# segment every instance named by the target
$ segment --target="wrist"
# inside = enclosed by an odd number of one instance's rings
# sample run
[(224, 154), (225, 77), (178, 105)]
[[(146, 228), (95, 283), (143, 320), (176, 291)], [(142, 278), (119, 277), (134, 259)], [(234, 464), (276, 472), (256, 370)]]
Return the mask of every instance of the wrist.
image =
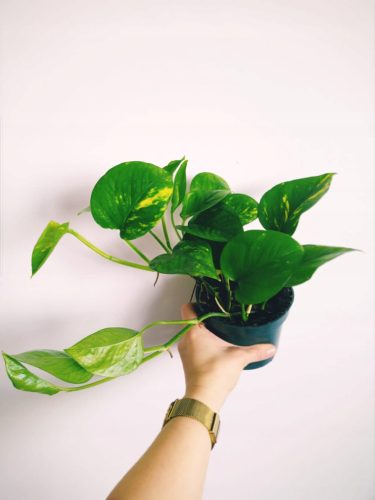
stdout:
[(188, 387), (185, 392), (184, 397), (189, 398), (195, 399), (207, 405), (211, 409), (215, 412), (219, 412), (224, 403), (226, 396), (224, 396), (211, 390), (207, 389), (203, 387)]

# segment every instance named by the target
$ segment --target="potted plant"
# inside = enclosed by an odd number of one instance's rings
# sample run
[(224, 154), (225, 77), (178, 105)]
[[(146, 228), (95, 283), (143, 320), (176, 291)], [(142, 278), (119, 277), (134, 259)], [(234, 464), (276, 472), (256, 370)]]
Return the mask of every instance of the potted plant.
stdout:
[[(176, 342), (195, 324), (203, 322), (218, 336), (236, 345), (248, 345), (270, 342), (277, 345), (281, 326), (293, 302), (293, 287), (308, 281), (320, 266), (338, 256), (356, 249), (309, 244), (301, 244), (292, 237), (297, 228), (301, 215), (317, 203), (329, 189), (334, 173), (302, 178), (280, 183), (268, 190), (258, 202), (247, 194), (233, 193), (225, 180), (214, 173), (202, 172), (194, 176), (188, 190), (186, 174), (187, 160), (183, 158), (162, 167), (138, 161), (122, 163), (111, 168), (97, 181), (91, 193), (90, 206), (80, 212), (90, 211), (98, 226), (111, 229), (134, 251), (141, 262), (128, 261), (108, 254), (94, 245), (64, 222), (50, 221), (35, 244), (32, 254), (32, 277), (41, 268), (64, 235), (72, 235), (96, 253), (117, 264), (159, 274), (178, 274), (191, 276), (195, 281), (197, 319), (189, 320), (157, 321), (147, 325), (139, 331), (123, 327), (110, 327), (95, 332), (62, 351), (46, 350), (29, 351), (18, 354), (3, 354), (8, 376), (17, 389), (51, 395), (62, 391), (71, 392), (98, 385), (133, 371), (144, 363), (166, 351)], [(149, 347), (143, 345), (143, 336), (148, 329), (161, 324), (184, 325), (182, 329), (166, 343)], [(150, 259), (134, 242), (149, 233), (163, 249), (161, 254)], [(69, 385), (49, 381), (33, 373), (25, 364), (41, 369)], [(264, 230), (244, 228), (257, 219)], [(264, 366), (270, 359), (244, 367), (250, 369)], [(180, 221), (176, 223), (176, 209), (180, 209)], [(170, 225), (166, 221), (166, 214), (169, 207)], [(154, 230), (158, 224), (162, 227), (159, 234)]]

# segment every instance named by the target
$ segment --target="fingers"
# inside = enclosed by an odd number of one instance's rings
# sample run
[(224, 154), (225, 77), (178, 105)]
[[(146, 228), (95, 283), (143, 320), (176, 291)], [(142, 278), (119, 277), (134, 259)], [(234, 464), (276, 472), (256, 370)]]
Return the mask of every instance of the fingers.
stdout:
[(242, 348), (246, 353), (246, 364), (250, 363), (264, 360), (269, 358), (273, 356), (276, 352), (276, 347), (272, 344), (258, 344), (256, 345)]
[(193, 319), (197, 318), (197, 316), (192, 303), (186, 303), (188, 304), (183, 304), (181, 308), (181, 313), (182, 319), (187, 319), (185, 320)]

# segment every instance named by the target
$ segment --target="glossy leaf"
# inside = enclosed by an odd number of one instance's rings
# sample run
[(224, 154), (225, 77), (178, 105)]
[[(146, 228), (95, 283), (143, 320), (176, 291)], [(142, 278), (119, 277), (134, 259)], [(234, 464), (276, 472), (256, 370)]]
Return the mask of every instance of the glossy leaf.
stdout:
[(238, 215), (229, 207), (221, 202), (197, 215), (190, 220), (188, 225), (178, 225), (177, 228), (184, 232), (209, 240), (221, 242), (225, 242), (229, 240), (239, 233), (243, 231), (242, 223)]
[(184, 219), (191, 217), (213, 206), (225, 198), (230, 192), (230, 187), (223, 178), (214, 174), (206, 172), (202, 172), (194, 177), (190, 186), (190, 190), (186, 195), (183, 201), (183, 207), (181, 213), (181, 217)]
[(340, 247), (313, 245), (303, 245), (304, 250), (304, 254), (302, 259), (285, 286), (294, 286), (308, 281), (320, 266), (345, 253), (352, 251), (356, 251), (356, 249)]
[(250, 230), (235, 237), (226, 244), (221, 255), (221, 269), (226, 277), (238, 283), (238, 287), (235, 292), (235, 297), (240, 303), (249, 304), (256, 304), (269, 299), (284, 287), (303, 257), (304, 250), (300, 244), (288, 235), (276, 231)]
[(20, 390), (31, 392), (35, 392), (49, 395), (53, 395), (61, 391), (62, 389), (32, 373), (16, 359), (10, 355), (3, 353), (3, 356), (5, 363), (7, 373), (14, 387)]
[(86, 382), (92, 378), (92, 374), (88, 372), (69, 356), (64, 352), (52, 350), (35, 350), (12, 355), (13, 358), (20, 362), (28, 364), (43, 370), (66, 382), (76, 384), (80, 384)]
[(185, 241), (194, 241), (201, 242), (207, 245), (211, 248), (212, 256), (215, 269), (220, 269), (220, 261), (221, 253), (227, 242), (220, 242), (204, 239), (206, 238), (201, 238), (188, 233), (184, 233), (182, 240)]
[(317, 203), (328, 190), (334, 173), (327, 173), (318, 176), (302, 178), (290, 181), (284, 182), (275, 186), (264, 194), (259, 202), (258, 211), (258, 217), (261, 223), (264, 228), (283, 232), (292, 235), (296, 230), (301, 214), (305, 212)]
[(170, 174), (161, 168), (151, 164), (140, 162), (126, 162), (113, 167), (99, 179), (92, 192), (90, 201), (91, 211), (96, 222), (104, 228), (119, 229), (121, 238), (131, 240), (142, 236), (151, 230), (158, 222), (162, 218), (172, 194), (173, 184)]
[(143, 352), (141, 336), (137, 331), (126, 328), (114, 327), (100, 330), (86, 337), (71, 347), (64, 351), (90, 373), (107, 377), (116, 377), (130, 372), (136, 369), (139, 365), (143, 357)]
[(67, 231), (69, 227), (69, 221), (62, 224), (55, 221), (50, 221), (42, 233), (35, 245), (33, 249), (32, 256), (32, 276), (38, 271), (48, 258), (56, 246), (59, 241), (62, 237)]
[(184, 157), (180, 160), (174, 160), (170, 162), (164, 167), (162, 168), (166, 171), (172, 176), (181, 164), (185, 159), (185, 157)]
[(245, 194), (235, 193), (230, 193), (223, 199), (222, 203), (230, 208), (237, 214), (240, 219), (242, 225), (245, 225), (251, 222), (257, 218), (257, 211), (258, 203), (254, 199), (249, 196)]
[(184, 160), (179, 167), (175, 176), (174, 183), (172, 198), (171, 207), (171, 212), (173, 213), (183, 201), (186, 191), (186, 170), (188, 161)]
[(218, 280), (217, 275), (213, 262), (211, 249), (209, 244), (203, 242), (193, 241), (180, 241), (173, 249), (172, 254), (167, 254), (159, 255), (150, 262), (150, 267), (156, 271), (165, 274), (181, 274), (193, 276), (207, 276)]

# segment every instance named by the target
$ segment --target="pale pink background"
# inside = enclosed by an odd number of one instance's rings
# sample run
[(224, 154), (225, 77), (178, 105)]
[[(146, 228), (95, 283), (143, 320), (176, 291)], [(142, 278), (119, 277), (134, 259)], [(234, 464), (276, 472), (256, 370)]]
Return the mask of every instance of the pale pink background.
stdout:
[[(74, 214), (87, 205), (93, 184), (108, 168), (125, 160), (143, 160), (162, 165), (185, 154), (190, 160), (189, 176), (203, 170), (214, 171), (227, 179), (234, 191), (246, 192), (258, 199), (272, 184), (294, 178), (336, 171), (330, 192), (303, 218), (295, 236), (300, 242), (355, 247), (365, 251), (346, 255), (320, 269), (310, 282), (295, 288), (296, 300), (283, 329), (279, 353), (272, 365), (257, 371), (244, 373), (222, 412), (221, 439), (212, 454), (204, 498), (208, 500), (278, 500), (370, 500), (373, 496), (373, 215), (373, 2), (366, 0), (272, 0), (176, 1), (83, 0), (1, 0), (2, 45), (1, 62), (2, 124), (1, 211), (1, 349), (11, 353), (38, 348), (63, 349), (86, 335), (106, 326), (140, 327), (150, 320), (179, 318), (179, 306), (189, 299), (193, 281), (187, 277), (162, 277), (154, 289), (154, 275), (126, 269), (98, 257), (72, 237), (66, 235), (45, 267), (30, 281), (30, 257), (34, 243), (49, 219), (66, 222), (106, 251), (127, 259), (133, 255), (113, 231), (100, 229), (87, 213), (78, 217)], [(101, 500), (148, 446), (159, 430), (169, 402), (183, 394), (183, 374), (176, 348), (172, 361), (166, 353), (127, 377), (82, 393), (49, 397), (15, 391), (0, 367), (1, 500)], [(169, 329), (147, 334), (159, 341), (175, 330)], [(152, 256), (159, 250), (147, 237), (143, 248)]]

